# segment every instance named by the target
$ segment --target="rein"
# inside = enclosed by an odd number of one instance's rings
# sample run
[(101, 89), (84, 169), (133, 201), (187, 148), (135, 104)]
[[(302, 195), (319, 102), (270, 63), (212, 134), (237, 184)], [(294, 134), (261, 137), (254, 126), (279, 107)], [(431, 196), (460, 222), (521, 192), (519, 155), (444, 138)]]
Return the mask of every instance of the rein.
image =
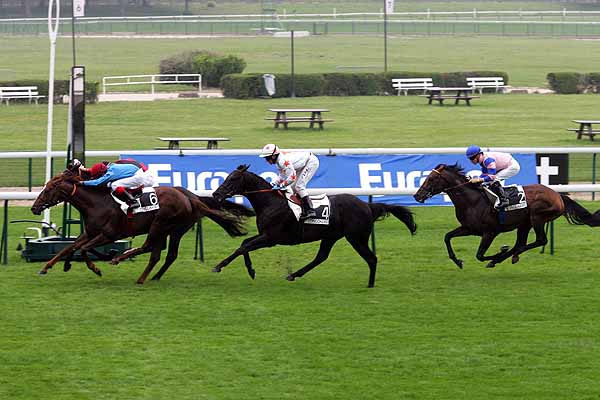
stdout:
[[(445, 189), (444, 190), (444, 191), (448, 192), (447, 191), (455, 189), (468, 184), (471, 182), (467, 180), (467, 181)], [(435, 169), (433, 169), (432, 172), (436, 172), (437, 174), (441, 176), (441, 172)]]

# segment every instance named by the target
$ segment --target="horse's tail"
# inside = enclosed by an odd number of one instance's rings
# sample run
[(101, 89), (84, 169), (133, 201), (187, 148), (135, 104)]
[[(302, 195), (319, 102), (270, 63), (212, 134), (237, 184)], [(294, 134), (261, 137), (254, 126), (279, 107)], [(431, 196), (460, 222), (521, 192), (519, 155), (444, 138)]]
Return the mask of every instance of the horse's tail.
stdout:
[(600, 226), (600, 209), (593, 214), (591, 213), (582, 206), (576, 202), (566, 195), (562, 194), (561, 193), (561, 197), (565, 206), (565, 210), (563, 214), (569, 223), (579, 225), (587, 225), (593, 227)]
[(208, 196), (198, 196), (185, 188), (181, 187), (176, 187), (176, 189), (184, 194), (189, 198), (195, 198), (201, 201), (209, 207), (213, 209), (226, 211), (237, 216), (244, 217), (248, 217), (255, 216), (255, 212), (251, 209), (239, 204), (227, 201), (220, 203), (212, 197)]
[(217, 203), (218, 207), (213, 209), (212, 204), (205, 203), (203, 199), (208, 199), (215, 200), (210, 197), (201, 197), (182, 187), (177, 187), (176, 189), (186, 195), (192, 203), (196, 202), (201, 203), (204, 213), (204, 215), (222, 227), (229, 235), (233, 237), (246, 235), (248, 232), (245, 225), (247, 217), (243, 215), (237, 215), (228, 211)]
[(390, 213), (403, 222), (407, 227), (411, 233), (411, 234), (415, 234), (417, 227), (413, 217), (413, 213), (406, 207), (398, 205), (390, 205), (382, 203), (368, 203), (372, 213), (373, 217), (373, 222), (383, 219), (389, 215)]

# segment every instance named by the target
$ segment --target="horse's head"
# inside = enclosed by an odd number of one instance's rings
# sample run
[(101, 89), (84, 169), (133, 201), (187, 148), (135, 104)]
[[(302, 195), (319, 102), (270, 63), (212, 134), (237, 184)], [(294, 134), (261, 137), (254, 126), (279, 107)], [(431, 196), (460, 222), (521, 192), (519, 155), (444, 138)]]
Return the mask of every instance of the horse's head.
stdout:
[(42, 211), (66, 200), (72, 195), (76, 187), (76, 183), (80, 181), (79, 176), (74, 172), (68, 169), (62, 173), (54, 177), (49, 181), (48, 181), (31, 208), (32, 213), (36, 215), (40, 215)]
[(222, 202), (226, 199), (236, 195), (242, 194), (245, 190), (245, 180), (244, 178), (250, 165), (239, 165), (237, 169), (230, 173), (223, 183), (213, 192), (213, 196), (218, 202)]
[(430, 173), (417, 192), (414, 196), (415, 200), (421, 203), (434, 196), (462, 184), (468, 180), (463, 173), (461, 167), (456, 164), (453, 165), (439, 164)]

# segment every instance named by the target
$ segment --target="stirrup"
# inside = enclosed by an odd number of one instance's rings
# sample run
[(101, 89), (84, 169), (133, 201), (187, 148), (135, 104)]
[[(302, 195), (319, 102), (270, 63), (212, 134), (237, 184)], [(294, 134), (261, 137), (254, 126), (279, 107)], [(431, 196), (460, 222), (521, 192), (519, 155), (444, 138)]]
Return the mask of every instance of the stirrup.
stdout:
[(299, 218), (301, 221), (304, 220), (312, 218), (315, 218), (317, 215), (314, 209), (310, 209), (304, 214), (305, 213), (300, 214)]

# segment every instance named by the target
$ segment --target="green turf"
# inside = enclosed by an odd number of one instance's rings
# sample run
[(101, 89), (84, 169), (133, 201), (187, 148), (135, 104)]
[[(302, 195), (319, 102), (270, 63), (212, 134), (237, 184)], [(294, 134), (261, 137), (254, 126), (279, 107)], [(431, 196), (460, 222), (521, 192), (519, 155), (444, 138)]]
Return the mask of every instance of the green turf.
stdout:
[[(482, 70), (503, 71), (508, 73), (511, 85), (545, 87), (547, 73), (566, 71), (595, 72), (600, 62), (595, 41), (567, 39), (480, 37), (410, 37), (393, 35), (388, 41), (388, 71), (446, 72)], [(238, 37), (234, 38), (141, 39), (116, 39), (82, 38), (77, 40), (77, 63), (86, 66), (87, 80), (100, 81), (105, 76), (134, 75), (159, 73), (159, 60), (186, 50), (208, 50), (237, 55), (245, 59), (248, 65), (245, 72), (290, 73), (290, 40), (265, 37)], [(359, 71), (383, 72), (383, 39), (379, 36), (338, 36), (328, 35), (298, 39), (295, 44), (295, 73), (306, 73), (346, 71), (336, 67), (363, 67)], [(0, 69), (0, 81), (15, 79), (48, 79), (49, 42), (46, 36), (34, 37), (0, 37), (0, 46), (3, 56), (12, 61)], [(56, 78), (66, 78), (72, 62), (71, 40), (65, 37), (59, 39), (57, 45)]]
[[(597, 232), (587, 227), (568, 226), (563, 219), (556, 224), (557, 246), (555, 256), (531, 251), (517, 265), (503, 264), (490, 271), (474, 259), (477, 238), (458, 238), (454, 249), (466, 263), (461, 271), (446, 256), (442, 234), (456, 226), (452, 208), (415, 208), (420, 233), (412, 238), (401, 222), (392, 219), (377, 223), (378, 276), (375, 289), (366, 289), (368, 268), (346, 243), (340, 242), (325, 263), (294, 283), (282, 279), (291, 270), (296, 270), (317, 252), (314, 244), (261, 250), (252, 254), (258, 277), (253, 282), (247, 277), (242, 260), (236, 260), (219, 275), (208, 271), (241, 241), (229, 238), (211, 223), (205, 224), (206, 264), (191, 260), (193, 234), (185, 235), (180, 258), (160, 282), (149, 282), (141, 288), (133, 283), (148, 260), (145, 255), (116, 267), (98, 263), (105, 275), (99, 279), (78, 262), (68, 274), (58, 265), (43, 278), (35, 274), (42, 264), (20, 262), (14, 248), (23, 226), (10, 225), (10, 266), (0, 266), (1, 319), (0, 352), (0, 397), (9, 399), (153, 399), (170, 397), (179, 399), (302, 398), (328, 399), (351, 398), (396, 399), (500, 399), (595, 398), (600, 388), (597, 379), (600, 327), (597, 316)], [(10, 219), (30, 216), (27, 209), (11, 208)], [(495, 243), (492, 250), (515, 239), (509, 234)]]

